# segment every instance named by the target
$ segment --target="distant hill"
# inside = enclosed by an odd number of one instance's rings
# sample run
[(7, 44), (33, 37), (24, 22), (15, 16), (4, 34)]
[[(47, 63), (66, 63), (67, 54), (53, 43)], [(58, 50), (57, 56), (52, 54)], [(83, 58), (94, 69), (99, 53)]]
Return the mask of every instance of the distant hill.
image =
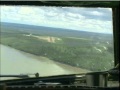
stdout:
[(57, 28), (48, 27), (40, 26), (31, 25), (21, 24), (11, 23), (1, 22), (1, 28), (11, 28), (13, 31), (13, 29), (23, 31), (28, 33), (37, 34), (38, 35), (39, 34), (40, 35), (53, 36), (68, 37), (75, 37), (82, 38), (80, 37), (85, 38), (95, 38), (99, 37), (103, 38), (103, 39), (107, 37), (107, 38), (111, 38), (111, 35), (109, 34), (97, 33), (91, 32), (81, 31), (69, 29)]

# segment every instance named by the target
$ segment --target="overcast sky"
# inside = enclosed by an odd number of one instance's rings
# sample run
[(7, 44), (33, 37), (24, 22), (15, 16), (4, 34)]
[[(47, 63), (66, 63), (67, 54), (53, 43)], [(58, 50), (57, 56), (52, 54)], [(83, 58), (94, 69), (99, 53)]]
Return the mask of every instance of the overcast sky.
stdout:
[(39, 6), (41, 7), (36, 6), (32, 7), (34, 6), (0, 6), (1, 10), (0, 13), (1, 15), (0, 20), (1, 18), (1, 22), (7, 22), (18, 23), (34, 25), (44, 26), (51, 27), (65, 28), (69, 29), (80, 30), (93, 32), (106, 33), (112, 33), (112, 10), (109, 8), (88, 8), (70, 7), (51, 7)]

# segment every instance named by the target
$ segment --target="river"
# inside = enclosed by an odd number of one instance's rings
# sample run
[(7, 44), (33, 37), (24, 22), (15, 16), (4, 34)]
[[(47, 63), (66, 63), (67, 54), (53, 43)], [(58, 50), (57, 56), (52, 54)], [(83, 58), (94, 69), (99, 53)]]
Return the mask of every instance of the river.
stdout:
[(1, 66), (0, 70), (0, 74), (26, 74), (30, 73), (29, 74), (33, 73), (33, 74), (37, 72), (41, 75), (39, 76), (45, 76), (60, 75), (65, 74), (82, 73), (87, 72), (87, 70), (82, 69), (70, 66), (71, 65), (67, 65), (60, 63), (56, 62), (45, 57), (38, 56), (23, 52), (10, 47), (4, 45), (0, 45), (1, 51), (0, 64)]

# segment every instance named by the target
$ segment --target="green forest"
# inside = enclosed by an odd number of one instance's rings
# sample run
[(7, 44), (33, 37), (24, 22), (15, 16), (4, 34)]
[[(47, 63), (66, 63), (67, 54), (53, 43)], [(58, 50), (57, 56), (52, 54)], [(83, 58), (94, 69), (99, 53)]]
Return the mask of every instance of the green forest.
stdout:
[[(75, 35), (75, 33), (69, 31), (68, 34), (62, 30), (54, 33), (50, 33), (53, 31), (44, 30), (43, 29), (38, 31), (38, 30), (22, 28), (18, 27), (13, 25), (13, 26), (7, 24), (5, 25), (1, 26), (1, 38), (0, 42), (1, 44), (9, 46), (22, 51), (33, 54), (39, 56), (43, 56), (55, 61), (73, 66), (81, 68), (86, 69), (93, 71), (98, 71), (107, 70), (113, 67), (114, 65), (114, 55), (113, 44), (112, 35), (106, 34), (100, 34), (84, 32), (80, 32)], [(59, 40), (55, 39), (54, 42), (50, 42), (45, 39), (41, 39), (41, 37), (49, 37), (47, 36), (52, 37), (59, 38)], [(82, 34), (80, 33), (84, 33), (84, 35)], [(40, 26), (39, 29), (41, 29)], [(29, 34), (33, 33), (32, 34), (32, 35)]]

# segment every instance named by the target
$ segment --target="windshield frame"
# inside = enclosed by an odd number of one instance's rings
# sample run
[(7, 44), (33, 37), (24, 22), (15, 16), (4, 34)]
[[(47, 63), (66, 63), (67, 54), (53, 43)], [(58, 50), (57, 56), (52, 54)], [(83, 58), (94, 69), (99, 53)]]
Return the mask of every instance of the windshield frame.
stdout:
[[(67, 1), (57, 1), (53, 2), (49, 1), (32, 1), (30, 2), (26, 1), (28, 2), (24, 1), (13, 1), (9, 2), (2, 2), (1, 5), (25, 5), (29, 6), (27, 5), (34, 6), (67, 6), (82, 7), (99, 7), (104, 8), (102, 7), (108, 8), (112, 8), (113, 16), (113, 34), (114, 50), (114, 56), (115, 66), (116, 66), (118, 62), (119, 64), (119, 57), (120, 59), (119, 53), (120, 55), (120, 50), (119, 43), (120, 45), (119, 37), (120, 37), (118, 33), (119, 33), (119, 19), (118, 20), (119, 16), (119, 11), (118, 13), (119, 7), (119, 1), (113, 2), (109, 1), (105, 1), (104, 3), (100, 1), (98, 2), (99, 1), (95, 2), (90, 2), (90, 3), (87, 1), (83, 2), (85, 1), (78, 1), (80, 2), (73, 1), (75, 2)], [(116, 23), (117, 21), (118, 23)]]

